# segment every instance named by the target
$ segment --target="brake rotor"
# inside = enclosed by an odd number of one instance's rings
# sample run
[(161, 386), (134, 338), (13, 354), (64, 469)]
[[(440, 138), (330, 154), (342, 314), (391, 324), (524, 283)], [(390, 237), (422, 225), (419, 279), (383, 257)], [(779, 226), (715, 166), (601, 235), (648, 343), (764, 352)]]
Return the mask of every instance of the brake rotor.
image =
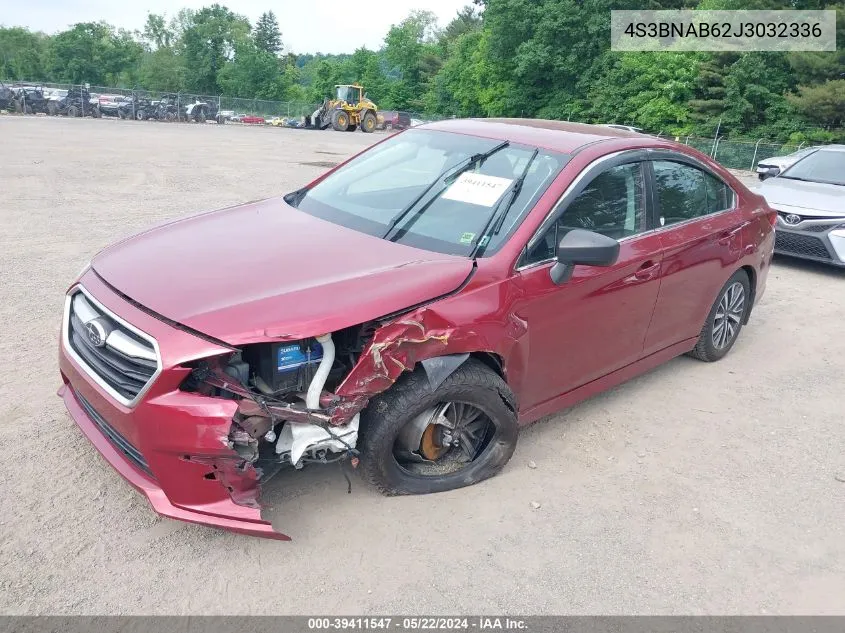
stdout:
[(423, 432), (420, 443), (419, 454), (428, 460), (435, 461), (441, 457), (449, 450), (450, 446), (447, 442), (443, 446), (443, 426), (438, 424), (429, 424)]

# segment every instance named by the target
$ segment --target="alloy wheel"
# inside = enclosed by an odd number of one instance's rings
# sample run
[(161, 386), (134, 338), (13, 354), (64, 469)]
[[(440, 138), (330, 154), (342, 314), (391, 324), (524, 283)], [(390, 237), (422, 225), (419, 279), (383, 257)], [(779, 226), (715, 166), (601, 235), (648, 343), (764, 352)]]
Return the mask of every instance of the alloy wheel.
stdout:
[(735, 282), (726, 289), (721, 298), (715, 313), (712, 334), (712, 344), (718, 350), (725, 349), (733, 342), (740, 328), (745, 306), (745, 289), (740, 282)]
[(469, 404), (458, 402), (438, 403), (413, 419), (400, 431), (393, 448), (393, 455), (400, 467), (414, 475), (436, 477), (454, 473), (467, 467), (482, 455), (496, 433), (495, 425), (481, 409)]

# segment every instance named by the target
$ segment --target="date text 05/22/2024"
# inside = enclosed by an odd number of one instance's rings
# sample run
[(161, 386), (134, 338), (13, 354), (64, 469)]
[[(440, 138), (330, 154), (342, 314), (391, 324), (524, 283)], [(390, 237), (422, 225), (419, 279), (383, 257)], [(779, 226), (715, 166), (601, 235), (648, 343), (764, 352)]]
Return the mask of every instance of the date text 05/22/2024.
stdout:
[(316, 631), (323, 630), (475, 630), (528, 630), (525, 621), (519, 618), (501, 617), (481, 617), (329, 617), (308, 619), (308, 630)]

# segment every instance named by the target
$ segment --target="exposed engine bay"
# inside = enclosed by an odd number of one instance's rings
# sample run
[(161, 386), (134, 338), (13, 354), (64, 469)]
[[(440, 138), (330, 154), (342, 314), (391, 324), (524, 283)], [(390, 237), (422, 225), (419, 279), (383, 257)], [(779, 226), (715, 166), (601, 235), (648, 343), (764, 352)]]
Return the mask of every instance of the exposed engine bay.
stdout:
[(287, 465), (299, 469), (307, 463), (329, 463), (357, 456), (356, 448), (360, 415), (356, 413), (344, 424), (332, 424), (329, 410), (336, 397), (332, 392), (356, 364), (364, 348), (372, 338), (377, 324), (372, 323), (302, 340), (245, 345), (226, 359), (205, 360), (196, 364), (182, 389), (240, 401), (228, 438), (230, 447), (258, 469), (262, 482)]

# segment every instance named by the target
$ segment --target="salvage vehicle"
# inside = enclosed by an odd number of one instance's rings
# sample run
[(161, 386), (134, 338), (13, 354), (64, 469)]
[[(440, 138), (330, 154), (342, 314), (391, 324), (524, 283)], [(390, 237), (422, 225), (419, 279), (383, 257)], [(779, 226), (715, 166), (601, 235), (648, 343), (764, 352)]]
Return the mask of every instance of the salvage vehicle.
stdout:
[(13, 107), (14, 99), (14, 93), (13, 89), (9, 87), (2, 83), (0, 83), (0, 111), (4, 111), (9, 109)]
[(407, 112), (389, 111), (383, 111), (379, 113), (379, 123), (378, 128), (388, 130), (402, 130), (411, 127), (411, 117)]
[(205, 123), (208, 120), (213, 120), (219, 124), (225, 124), (226, 118), (218, 114), (218, 104), (211, 101), (205, 101), (195, 97), (193, 101), (184, 105), (183, 120), (189, 122)]
[(42, 88), (38, 86), (21, 86), (14, 91), (12, 106), (16, 112), (28, 114), (47, 113), (49, 100), (45, 95)]
[(97, 98), (100, 112), (103, 117), (120, 117), (120, 107), (125, 103), (130, 101), (131, 97), (127, 97), (122, 95), (99, 95)]
[(70, 117), (89, 116), (96, 118), (101, 116), (98, 100), (92, 97), (88, 90), (82, 86), (73, 86), (57, 99), (50, 99), (47, 104), (47, 112), (51, 115), (61, 115)]
[(817, 148), (787, 168), (775, 178), (767, 179), (756, 189), (778, 213), (775, 247), (776, 253), (845, 268), (845, 145), (829, 145)]
[(259, 488), (280, 471), (346, 460), (370, 483), (387, 495), (433, 493), (475, 484), (500, 472), (515, 451), (519, 427), (608, 389), (684, 353), (712, 362), (728, 354), (765, 288), (773, 250), (776, 212), (725, 169), (694, 149), (665, 140), (597, 126), (536, 120), (490, 119), (440, 122), (394, 134), (288, 195), (179, 220), (123, 240), (97, 254), (66, 293), (59, 356), (62, 397), (73, 419), (104, 457), (165, 516), (285, 540), (260, 513)]
[(118, 116), (122, 119), (126, 119), (145, 120), (154, 115), (157, 107), (149, 98), (135, 96), (129, 97), (118, 105)]

